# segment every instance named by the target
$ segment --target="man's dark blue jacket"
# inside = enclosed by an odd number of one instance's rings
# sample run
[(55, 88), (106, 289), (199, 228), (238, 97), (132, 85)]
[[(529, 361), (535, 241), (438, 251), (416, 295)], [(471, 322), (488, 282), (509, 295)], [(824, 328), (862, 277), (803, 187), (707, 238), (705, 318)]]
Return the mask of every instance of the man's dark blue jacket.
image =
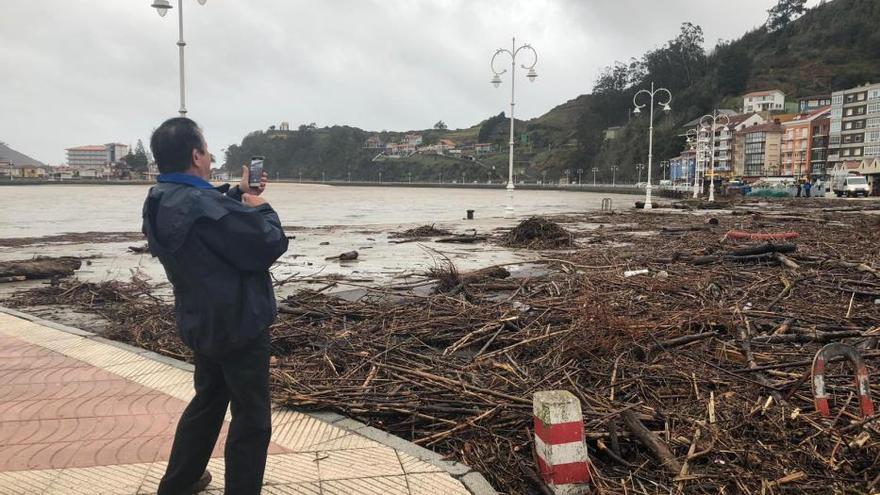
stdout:
[(220, 356), (245, 345), (266, 331), (277, 315), (276, 302), (268, 268), (288, 249), (288, 242), (275, 211), (267, 204), (252, 208), (241, 203), (241, 193), (238, 187), (229, 189), (228, 185), (215, 188), (201, 178), (183, 174), (164, 174), (159, 177), (159, 184), (151, 188), (143, 207), (143, 232), (147, 236), (150, 252), (159, 258), (173, 287), (175, 299), (175, 312), (179, 335), (187, 346), (197, 352), (210, 356)]

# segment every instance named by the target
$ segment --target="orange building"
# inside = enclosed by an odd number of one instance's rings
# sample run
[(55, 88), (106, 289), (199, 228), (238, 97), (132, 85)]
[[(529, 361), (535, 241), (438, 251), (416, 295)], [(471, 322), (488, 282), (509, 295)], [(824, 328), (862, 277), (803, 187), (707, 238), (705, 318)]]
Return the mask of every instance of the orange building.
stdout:
[[(794, 118), (782, 124), (783, 129), (779, 175), (799, 178), (812, 175), (812, 168), (813, 154), (818, 154), (822, 151), (814, 146), (814, 133), (818, 139), (822, 134), (822, 126), (817, 124), (823, 119), (827, 119), (830, 115), (830, 107), (826, 106), (809, 113), (798, 115)], [(826, 129), (823, 135), (828, 135)]]

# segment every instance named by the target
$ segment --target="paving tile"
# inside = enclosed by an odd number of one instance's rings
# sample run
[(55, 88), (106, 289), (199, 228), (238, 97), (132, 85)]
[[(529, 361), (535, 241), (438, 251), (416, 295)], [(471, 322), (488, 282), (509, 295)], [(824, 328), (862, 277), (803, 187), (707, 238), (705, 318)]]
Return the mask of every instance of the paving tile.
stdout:
[(345, 436), (350, 432), (346, 431), (305, 415), (304, 418), (273, 428), (272, 437), (273, 442), (294, 452), (314, 451), (310, 447), (314, 445)]
[(308, 450), (322, 451), (337, 450), (345, 450), (365, 448), (371, 448), (382, 447), (383, 445), (375, 441), (366, 438), (355, 433), (351, 433), (340, 437), (308, 446)]
[(402, 467), (394, 450), (386, 447), (361, 449), (325, 451), (318, 451), (318, 462), (319, 476), (322, 481), (355, 478), (400, 475), (404, 474)]
[(296, 483), (277, 485), (268, 485), (263, 487), (262, 491), (262, 495), (322, 495), (320, 484), (316, 482), (311, 483)]
[(424, 461), (406, 453), (398, 451), (398, 456), (405, 473), (407, 474), (424, 473), (443, 472), (443, 469), (439, 467)]
[(407, 474), (406, 478), (411, 495), (434, 495), (438, 494), (449, 495), (471, 495), (462, 483), (445, 473), (429, 473)]
[[(192, 373), (170, 364), (154, 361), (136, 352), (0, 313), (0, 495), (39, 494), (92, 495), (155, 494), (166, 467), (177, 419), (193, 395)], [(465, 494), (462, 484), (434, 465), (390, 448), (375, 440), (296, 411), (275, 406), (272, 413), (273, 434), (266, 466), (264, 494), (285, 494)], [(229, 427), (226, 423), (208, 465), (214, 479), (208, 493), (223, 494), (225, 436)]]
[(128, 495), (136, 493), (143, 481), (151, 464), (129, 464), (117, 466), (105, 466), (82, 469), (73, 468), (62, 470), (45, 491), (45, 495), (80, 495)]
[(105, 369), (109, 372), (125, 378), (132, 378), (137, 376), (150, 374), (162, 371), (168, 368), (166, 364), (143, 358), (140, 358), (127, 363), (116, 365), (107, 366)]
[(308, 417), (308, 416), (300, 412), (289, 409), (288, 408), (273, 406), (272, 411), (272, 425), (273, 429), (286, 424), (302, 420)]
[(42, 494), (49, 486), (59, 474), (61, 470), (36, 470), (32, 471), (0, 472), (0, 495), (25, 495)]
[(293, 453), (289, 454), (269, 455), (267, 458), (266, 470), (264, 476), (264, 484), (287, 484), (309, 482), (315, 482), (319, 481), (318, 466), (315, 453)]
[(52, 354), (34, 357), (0, 357), (0, 370), (31, 369), (48, 369), (65, 366), (70, 367), (86, 367), (90, 364), (80, 361), (75, 360), (60, 354), (54, 353)]
[(320, 481), (322, 495), (349, 495), (353, 494), (364, 495), (409, 495), (406, 480), (404, 476), (380, 476), (376, 477), (338, 480), (330, 481)]
[(135, 376), (128, 378), (133, 381), (155, 390), (165, 391), (162, 389), (182, 384), (192, 384), (193, 379), (192, 374), (184, 371), (168, 367), (168, 369), (149, 374)]

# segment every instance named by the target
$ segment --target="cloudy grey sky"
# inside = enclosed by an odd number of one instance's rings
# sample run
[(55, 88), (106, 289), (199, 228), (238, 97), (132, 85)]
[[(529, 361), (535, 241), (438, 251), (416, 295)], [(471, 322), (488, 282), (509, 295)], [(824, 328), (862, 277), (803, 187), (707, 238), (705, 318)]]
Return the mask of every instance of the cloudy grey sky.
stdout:
[[(202, 7), (194, 0), (184, 0), (187, 74), (188, 115), (202, 125), (215, 154), (253, 130), (288, 120), (292, 127), (315, 121), (318, 125), (348, 124), (372, 130), (403, 130), (429, 127), (440, 118), (452, 128), (466, 127), (507, 108), (509, 85), (497, 91), (490, 84), (489, 58), (498, 46), (509, 47), (511, 35), (539, 50), (538, 80), (532, 85), (519, 72), (517, 116), (534, 117), (567, 100), (589, 91), (601, 67), (639, 55), (673, 37), (684, 20), (703, 26), (709, 48), (720, 38), (733, 39), (764, 21), (773, 0), (210, 0)], [(178, 110), (177, 2), (167, 17), (159, 18), (149, 0), (32, 0), (4, 3), (0, 24), (0, 141), (51, 165), (64, 162), (64, 147), (112, 142), (133, 143), (140, 138), (147, 142), (152, 128)]]

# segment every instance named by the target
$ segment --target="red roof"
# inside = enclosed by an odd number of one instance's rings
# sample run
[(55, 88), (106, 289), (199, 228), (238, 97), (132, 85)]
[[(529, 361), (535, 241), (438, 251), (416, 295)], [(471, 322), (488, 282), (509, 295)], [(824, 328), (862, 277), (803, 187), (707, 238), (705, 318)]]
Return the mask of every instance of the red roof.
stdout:
[(762, 132), (782, 132), (782, 126), (774, 122), (770, 122), (768, 123), (760, 124), (744, 128), (741, 132), (743, 133)]
[(774, 93), (779, 93), (783, 95), (784, 96), (783, 92), (779, 90), (763, 90), (765, 91), (761, 91), (751, 92), (746, 94), (745, 97), (752, 96), (759, 96), (770, 95)]
[(68, 151), (106, 151), (106, 147), (103, 145), (85, 145), (87, 146), (82, 146), (70, 148), (65, 149)]
[(758, 115), (753, 112), (749, 113), (740, 114), (729, 117), (729, 122), (728, 126), (733, 127), (745, 121), (755, 115)]

